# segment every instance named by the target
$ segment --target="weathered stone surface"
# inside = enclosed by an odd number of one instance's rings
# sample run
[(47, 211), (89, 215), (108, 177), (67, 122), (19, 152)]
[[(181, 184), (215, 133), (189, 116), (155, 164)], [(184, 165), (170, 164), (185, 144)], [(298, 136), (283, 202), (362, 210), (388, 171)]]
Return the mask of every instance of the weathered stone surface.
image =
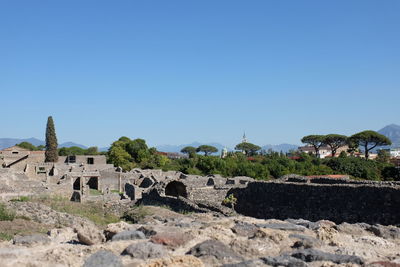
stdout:
[(184, 256), (178, 256), (162, 259), (152, 260), (150, 263), (141, 265), (141, 266), (150, 267), (204, 267), (204, 265), (202, 261), (195, 257), (190, 255), (186, 255)]
[(156, 232), (154, 228), (155, 227), (149, 226), (145, 225), (147, 226), (142, 226), (137, 229), (139, 231), (143, 232), (147, 238), (151, 238), (150, 237), (157, 234), (157, 230)]
[(150, 238), (151, 242), (167, 246), (174, 248), (181, 246), (185, 244), (194, 237), (187, 234), (179, 232), (161, 232), (163, 233), (158, 233)]
[(104, 233), (107, 239), (108, 240), (112, 239), (112, 237), (118, 233), (125, 231), (132, 230), (134, 229), (134, 225), (122, 221), (120, 222), (107, 225), (106, 229), (105, 229)]
[(93, 254), (88, 258), (86, 259), (84, 264), (83, 267), (122, 267), (123, 265), (121, 260), (118, 256), (113, 253), (109, 251), (103, 250), (102, 250)]
[(366, 265), (364, 266), (369, 267), (400, 267), (400, 263), (391, 262), (387, 261), (376, 261), (378, 262), (373, 262)]
[(78, 239), (82, 244), (91, 245), (97, 244), (101, 243), (105, 241), (105, 237), (101, 231), (93, 224), (87, 223), (81, 223), (75, 227), (74, 230), (77, 234)]
[(260, 227), (261, 228), (265, 228), (281, 230), (296, 231), (304, 232), (306, 229), (304, 226), (292, 224), (293, 223), (268, 223), (266, 224), (257, 224), (256, 226)]
[(299, 219), (286, 219), (285, 221), (293, 224), (303, 226), (309, 229), (314, 229), (316, 227), (316, 223), (315, 222), (307, 221), (309, 220)]
[(149, 242), (139, 242), (141, 243), (136, 243), (132, 244), (125, 249), (122, 254), (123, 255), (128, 255), (134, 258), (141, 259), (159, 258), (167, 256), (167, 252), (162, 245), (156, 244)]
[(221, 263), (219, 264), (228, 263), (239, 262), (243, 260), (243, 257), (242, 257), (236, 253), (230, 248), (223, 243), (219, 241), (215, 240), (207, 240), (191, 248), (188, 254), (193, 255), (201, 259), (206, 262), (211, 263)]
[(297, 258), (292, 257), (288, 255), (281, 255), (283, 256), (271, 257), (266, 257), (262, 258), (263, 262), (268, 265), (271, 266), (276, 266), (295, 267), (306, 267), (307, 265), (304, 261)]
[(13, 240), (13, 244), (17, 245), (30, 246), (34, 245), (47, 244), (51, 242), (50, 238), (46, 235), (42, 234), (32, 234), (34, 235), (22, 236), (15, 236)]
[(349, 255), (341, 255), (329, 253), (313, 249), (302, 249), (296, 251), (291, 254), (291, 256), (302, 260), (307, 262), (320, 261), (330, 261), (338, 264), (347, 263), (363, 264), (364, 260), (361, 258), (357, 256)]
[(368, 226), (367, 230), (370, 231), (376, 235), (376, 236), (381, 237), (387, 239), (395, 239), (400, 238), (400, 228), (392, 226), (373, 225), (369, 227)]
[(336, 226), (335, 225), (335, 229), (340, 232), (345, 233), (352, 235), (361, 235), (365, 234), (366, 229), (370, 227), (370, 225), (361, 223), (352, 224), (346, 223), (342, 223)]
[(249, 216), (261, 219), (279, 219), (284, 220), (290, 218), (301, 218), (312, 221), (325, 220), (330, 220), (336, 223), (346, 222), (351, 223), (363, 222), (371, 224), (379, 223), (385, 225), (400, 223), (400, 213), (397, 211), (400, 204), (400, 188), (398, 184), (394, 185), (379, 183), (355, 183), (350, 185), (345, 183), (333, 184), (318, 184), (288, 183), (275, 181), (273, 182), (251, 182), (244, 188), (234, 188), (228, 191), (227, 195), (234, 194), (237, 199), (235, 207), (235, 211), (242, 215)]
[(118, 233), (112, 237), (112, 241), (130, 240), (143, 239), (147, 238), (146, 237), (144, 233), (139, 231), (132, 230), (130, 231), (125, 231)]
[(252, 224), (240, 222), (236, 223), (234, 227), (231, 228), (232, 232), (240, 236), (253, 237), (258, 230), (258, 227), (253, 224)]
[(321, 246), (321, 241), (313, 237), (299, 234), (290, 234), (289, 237), (290, 238), (299, 240), (295, 242), (292, 247), (295, 248), (311, 248)]
[(263, 260), (247, 260), (249, 261), (244, 261), (236, 263), (229, 264), (225, 264), (220, 267), (258, 267), (265, 266), (265, 264)]

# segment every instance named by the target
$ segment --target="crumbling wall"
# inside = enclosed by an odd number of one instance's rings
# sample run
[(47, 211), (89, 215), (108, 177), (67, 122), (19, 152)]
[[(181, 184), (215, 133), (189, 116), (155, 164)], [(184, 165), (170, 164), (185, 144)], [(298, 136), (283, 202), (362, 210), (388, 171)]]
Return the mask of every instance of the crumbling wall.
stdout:
[(351, 223), (362, 222), (373, 224), (378, 223), (387, 225), (400, 223), (400, 186), (390, 186), (380, 183), (348, 184), (316, 184), (294, 183), (270, 182), (252, 182), (245, 188), (235, 188), (230, 190), (227, 195), (233, 194), (238, 199), (234, 209), (239, 213), (248, 216), (265, 219), (275, 218), (276, 219), (299, 218), (315, 221), (323, 219), (334, 221), (335, 223), (347, 222)]

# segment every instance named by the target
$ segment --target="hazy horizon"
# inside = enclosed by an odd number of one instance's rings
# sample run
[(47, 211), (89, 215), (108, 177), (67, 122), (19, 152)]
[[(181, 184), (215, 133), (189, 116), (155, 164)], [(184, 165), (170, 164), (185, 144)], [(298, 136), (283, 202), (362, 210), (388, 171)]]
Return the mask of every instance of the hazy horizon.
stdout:
[(188, 144), (197, 141), (203, 143), (215, 142), (232, 147), (240, 142), (245, 130), (250, 142), (257, 144), (299, 144), (303, 135), (337, 133), (348, 135), (367, 129), (378, 130), (389, 124), (399, 124), (400, 72), (400, 2), (395, 0), (382, 1), (364, 0), (326, 2), (322, 1), (213, 1), (190, 2), (181, 0), (144, 2), (122, 1), (22, 1), (5, 1), (0, 4), (0, 60), (0, 89), (2, 93), (2, 121), (0, 137), (21, 138), (34, 137), (43, 140), (47, 117), (52, 114), (60, 143), (70, 141), (89, 146), (105, 147), (122, 136), (145, 139), (151, 146)]

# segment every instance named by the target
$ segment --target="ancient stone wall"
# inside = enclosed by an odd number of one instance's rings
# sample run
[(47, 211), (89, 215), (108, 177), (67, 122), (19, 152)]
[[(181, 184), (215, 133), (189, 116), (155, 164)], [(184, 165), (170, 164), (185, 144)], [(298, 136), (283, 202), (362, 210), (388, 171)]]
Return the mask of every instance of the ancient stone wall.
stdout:
[(227, 195), (234, 194), (238, 201), (234, 209), (239, 213), (248, 216), (265, 219), (275, 218), (276, 219), (299, 218), (315, 221), (323, 219), (333, 221), (337, 223), (346, 222), (354, 223), (357, 222), (363, 222), (372, 224), (377, 223), (389, 225), (390, 224), (400, 224), (400, 186), (390, 186), (381, 183), (349, 184), (323, 184), (268, 182), (252, 182), (245, 188), (235, 188), (230, 190)]

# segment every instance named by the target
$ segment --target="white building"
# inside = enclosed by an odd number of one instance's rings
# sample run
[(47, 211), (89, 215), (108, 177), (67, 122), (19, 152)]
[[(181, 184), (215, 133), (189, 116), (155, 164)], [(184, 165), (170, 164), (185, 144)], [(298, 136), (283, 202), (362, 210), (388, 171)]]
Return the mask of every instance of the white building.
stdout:
[(394, 148), (390, 149), (390, 157), (395, 158), (400, 157), (400, 148)]

